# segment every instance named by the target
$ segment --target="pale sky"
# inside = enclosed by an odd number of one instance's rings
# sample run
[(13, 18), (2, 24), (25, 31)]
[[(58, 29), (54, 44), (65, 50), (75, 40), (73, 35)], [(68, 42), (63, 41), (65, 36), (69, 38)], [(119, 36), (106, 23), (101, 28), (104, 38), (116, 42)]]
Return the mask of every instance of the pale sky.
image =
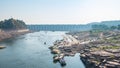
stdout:
[(106, 21), (111, 20), (120, 20), (120, 0), (0, 0), (0, 20), (2, 20), (7, 19), (12, 17), (16, 19), (19, 19), (24, 21), (28, 24), (84, 24), (92, 22)]

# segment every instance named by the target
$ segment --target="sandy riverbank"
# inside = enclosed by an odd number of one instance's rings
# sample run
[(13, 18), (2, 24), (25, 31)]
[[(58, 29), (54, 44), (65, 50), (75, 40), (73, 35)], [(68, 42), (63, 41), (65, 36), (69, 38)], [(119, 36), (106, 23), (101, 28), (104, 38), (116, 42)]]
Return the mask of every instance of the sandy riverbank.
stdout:
[(21, 29), (19, 30), (4, 30), (0, 31), (0, 41), (2, 41), (6, 39), (14, 37), (20, 35), (25, 34), (31, 32), (29, 29)]

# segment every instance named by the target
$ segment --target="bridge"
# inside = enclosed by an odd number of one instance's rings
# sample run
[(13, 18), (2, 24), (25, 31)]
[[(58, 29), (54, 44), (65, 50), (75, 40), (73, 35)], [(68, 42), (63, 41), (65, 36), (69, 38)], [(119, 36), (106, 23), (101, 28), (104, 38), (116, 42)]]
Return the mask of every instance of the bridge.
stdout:
[(77, 31), (90, 30), (91, 28), (91, 26), (87, 25), (27, 25), (27, 26), (30, 30), (39, 31)]

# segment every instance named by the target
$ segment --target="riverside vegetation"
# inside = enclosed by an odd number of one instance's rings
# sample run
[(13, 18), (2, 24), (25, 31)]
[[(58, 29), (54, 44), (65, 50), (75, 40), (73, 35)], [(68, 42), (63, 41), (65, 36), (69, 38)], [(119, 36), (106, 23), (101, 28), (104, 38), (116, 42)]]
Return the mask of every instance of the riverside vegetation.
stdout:
[[(23, 21), (19, 20), (17, 20), (12, 18), (7, 20), (1, 21), (0, 22), (0, 41), (2, 41), (6, 39), (10, 38), (23, 34), (30, 32), (28, 28), (27, 30), (27, 27), (25, 23)], [(5, 47), (5, 46), (0, 45), (0, 49), (6, 48)]]

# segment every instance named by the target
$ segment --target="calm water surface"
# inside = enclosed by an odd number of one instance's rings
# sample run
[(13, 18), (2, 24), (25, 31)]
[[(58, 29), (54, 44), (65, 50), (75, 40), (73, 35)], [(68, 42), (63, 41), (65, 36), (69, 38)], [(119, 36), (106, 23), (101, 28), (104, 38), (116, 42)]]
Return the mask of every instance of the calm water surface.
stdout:
[[(85, 68), (83, 64), (80, 59), (79, 54), (77, 54), (73, 57), (65, 57), (66, 63), (68, 64), (64, 67), (61, 67), (59, 63), (53, 63), (53, 55), (51, 54), (49, 49), (47, 48), (52, 45), (55, 40), (62, 39), (62, 35), (66, 34), (64, 33), (66, 32), (53, 32), (47, 31), (49, 32), (44, 31), (40, 31), (40, 32), (31, 33), (17, 37), (16, 38), (7, 40), (3, 42), (0, 42), (0, 45), (3, 45), (7, 47), (8, 48), (2, 49), (0, 51), (0, 68)], [(46, 42), (46, 45), (43, 43)]]

